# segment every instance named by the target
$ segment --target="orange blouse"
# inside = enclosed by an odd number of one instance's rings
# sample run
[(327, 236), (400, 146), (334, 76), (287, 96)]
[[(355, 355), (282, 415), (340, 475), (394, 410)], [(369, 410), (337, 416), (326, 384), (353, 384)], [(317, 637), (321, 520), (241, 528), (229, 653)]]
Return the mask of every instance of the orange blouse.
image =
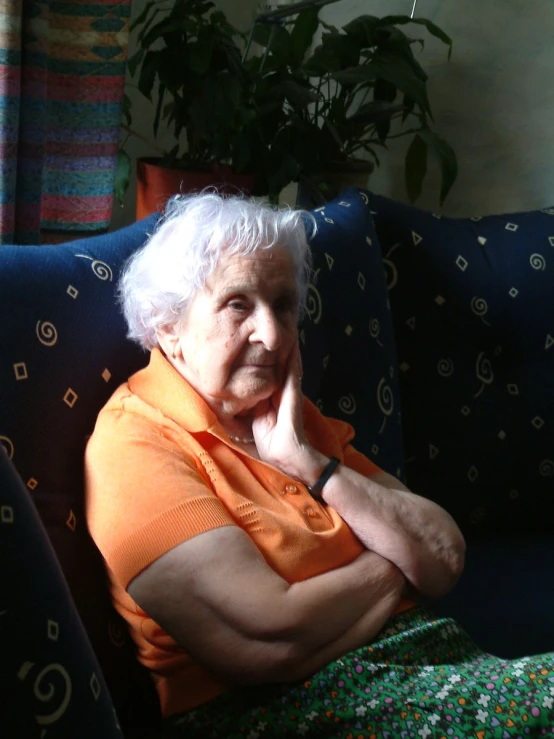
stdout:
[[(181, 712), (213, 698), (229, 687), (194, 660), (135, 603), (125, 590), (132, 579), (167, 551), (194, 536), (221, 526), (238, 526), (248, 533), (270, 566), (288, 582), (298, 582), (349, 563), (363, 551), (362, 545), (334, 509), (313, 499), (305, 486), (265, 462), (255, 459), (233, 444), (207, 404), (172, 366), (158, 349), (153, 349), (149, 365), (119, 387), (100, 413), (86, 452), (86, 504), (89, 529), (108, 566), (115, 606), (129, 624), (141, 662), (151, 670), (158, 689), (163, 716)], [(341, 462), (367, 476), (379, 471), (377, 467), (349, 444), (354, 435), (348, 423), (323, 417), (311, 402), (304, 400), (304, 425), (310, 444), (328, 456), (337, 456)]]

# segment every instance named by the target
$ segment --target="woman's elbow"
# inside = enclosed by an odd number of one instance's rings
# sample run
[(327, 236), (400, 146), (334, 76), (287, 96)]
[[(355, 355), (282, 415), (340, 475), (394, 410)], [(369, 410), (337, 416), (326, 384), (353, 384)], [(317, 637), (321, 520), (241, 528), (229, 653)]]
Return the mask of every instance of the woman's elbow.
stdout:
[(459, 531), (442, 545), (436, 555), (435, 566), (430, 567), (428, 562), (420, 563), (421, 580), (426, 584), (421, 589), (424, 595), (433, 598), (438, 598), (446, 594), (456, 585), (464, 570), (465, 562), (466, 543), (462, 535)]

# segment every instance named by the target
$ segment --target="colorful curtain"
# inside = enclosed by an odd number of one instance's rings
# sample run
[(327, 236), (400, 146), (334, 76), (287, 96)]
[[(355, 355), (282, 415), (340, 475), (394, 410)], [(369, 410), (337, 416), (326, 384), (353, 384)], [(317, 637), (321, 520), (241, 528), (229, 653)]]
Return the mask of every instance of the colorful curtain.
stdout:
[(0, 0), (0, 243), (39, 243), (41, 231), (93, 232), (107, 228), (111, 218), (113, 183), (117, 154), (126, 62), (131, 0), (42, 0)]

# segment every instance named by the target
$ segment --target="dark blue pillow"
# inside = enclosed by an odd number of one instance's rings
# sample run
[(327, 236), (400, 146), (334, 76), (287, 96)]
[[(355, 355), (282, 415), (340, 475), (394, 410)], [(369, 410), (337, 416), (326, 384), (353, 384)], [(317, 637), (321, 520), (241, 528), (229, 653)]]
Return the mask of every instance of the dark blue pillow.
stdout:
[(408, 482), (413, 491), (432, 498), (449, 510), (468, 535), (552, 532), (554, 526), (554, 208), (533, 212), (460, 219), (445, 218), (368, 193), (388, 277), (398, 355)]
[(83, 458), (87, 434), (91, 433), (99, 410), (119, 384), (148, 361), (148, 356), (125, 338), (126, 326), (115, 304), (114, 291), (124, 259), (143, 243), (158, 218), (154, 216), (118, 232), (54, 246), (1, 246), (0, 256), (0, 440), (32, 496), (56, 552), (77, 607), (106, 678), (124, 730), (147, 722), (146, 706), (154, 723), (158, 714), (157, 698), (146, 671), (136, 662), (133, 645), (125, 625), (112, 606), (102, 558), (88, 534), (84, 515)]
[(0, 595), (2, 668), (0, 672), (0, 688), (2, 696), (1, 726), (4, 737), (79, 737), (83, 739), (123, 739), (114, 708), (95, 655), (88, 640), (49, 540), (26, 489), (6, 454), (0, 446)]
[(404, 474), (404, 469), (396, 352), (385, 275), (381, 259), (381, 252), (368, 205), (368, 196), (359, 190), (351, 189), (344, 192), (340, 197), (313, 211), (317, 221), (318, 232), (311, 242), (314, 272), (308, 295), (308, 309), (300, 331), (300, 341), (305, 369), (303, 390), (325, 415), (348, 421), (356, 430), (355, 446), (382, 468), (401, 479)]

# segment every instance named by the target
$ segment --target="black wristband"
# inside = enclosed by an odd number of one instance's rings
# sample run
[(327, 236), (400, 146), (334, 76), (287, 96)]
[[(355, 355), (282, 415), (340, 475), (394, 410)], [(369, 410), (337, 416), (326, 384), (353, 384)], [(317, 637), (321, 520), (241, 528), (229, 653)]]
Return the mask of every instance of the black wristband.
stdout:
[(322, 490), (325, 485), (340, 463), (340, 460), (336, 457), (332, 456), (320, 476), (312, 486), (307, 486), (307, 489), (314, 498), (320, 499)]

